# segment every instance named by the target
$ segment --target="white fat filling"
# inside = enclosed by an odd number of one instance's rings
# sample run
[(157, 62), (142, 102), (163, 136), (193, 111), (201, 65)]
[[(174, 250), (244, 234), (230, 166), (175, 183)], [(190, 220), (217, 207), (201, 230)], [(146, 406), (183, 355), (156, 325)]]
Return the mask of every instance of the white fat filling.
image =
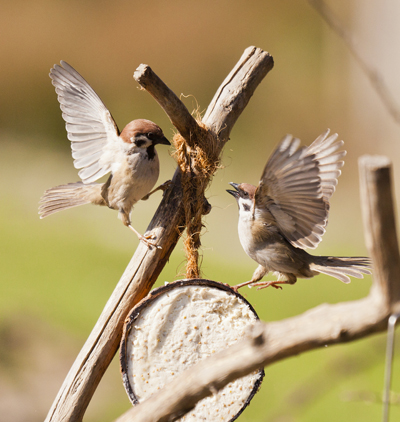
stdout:
[[(197, 362), (232, 345), (244, 336), (247, 328), (256, 321), (256, 317), (248, 305), (237, 297), (219, 289), (203, 286), (186, 286), (176, 288), (161, 295), (142, 311), (131, 330), (127, 344), (128, 374), (129, 382), (139, 402), (143, 401), (173, 380), (173, 378)], [(185, 421), (198, 421), (209, 420), (227, 421), (236, 415), (244, 405), (260, 375), (256, 372), (229, 384), (215, 395), (206, 398), (197, 403), (196, 407), (181, 419)]]

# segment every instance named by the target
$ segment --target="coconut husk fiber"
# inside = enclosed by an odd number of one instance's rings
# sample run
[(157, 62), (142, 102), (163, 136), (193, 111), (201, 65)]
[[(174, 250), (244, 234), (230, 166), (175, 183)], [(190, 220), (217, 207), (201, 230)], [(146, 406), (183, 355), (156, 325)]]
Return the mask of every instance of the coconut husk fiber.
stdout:
[[(176, 150), (173, 155), (179, 166), (182, 173), (182, 185), (183, 193), (184, 213), (186, 229), (186, 235), (183, 243), (187, 261), (186, 270), (186, 278), (192, 279), (200, 277), (199, 260), (200, 258), (199, 249), (201, 245), (200, 236), (203, 226), (202, 217), (207, 211), (204, 204), (208, 202), (204, 199), (204, 192), (209, 182), (216, 171), (220, 166), (220, 157), (216, 147), (215, 136), (199, 119), (197, 121), (199, 128), (196, 133), (191, 134), (191, 138), (189, 143), (177, 132), (172, 140)], [(191, 148), (188, 143), (195, 146)]]

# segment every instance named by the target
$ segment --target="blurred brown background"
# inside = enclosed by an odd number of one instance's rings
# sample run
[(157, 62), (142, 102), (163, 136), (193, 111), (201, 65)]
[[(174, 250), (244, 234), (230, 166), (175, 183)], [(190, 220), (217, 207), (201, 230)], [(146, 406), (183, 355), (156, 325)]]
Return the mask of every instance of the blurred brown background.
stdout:
[[(224, 169), (218, 172), (207, 195), (213, 207), (202, 239), (204, 277), (233, 284), (247, 280), (256, 266), (243, 252), (237, 236), (237, 207), (225, 190), (230, 181), (256, 184), (270, 152), (282, 136), (289, 132), (308, 144), (328, 127), (343, 139), (348, 153), (338, 189), (332, 200), (329, 226), (317, 254), (365, 255), (358, 186), (357, 158), (364, 154), (387, 154), (393, 161), (397, 203), (399, 199), (400, 126), (395, 123), (342, 39), (328, 27), (306, 0), (212, 1), (195, 2), (183, 1), (72, 0), (0, 1), (0, 152), (1, 195), (0, 208), (1, 258), (0, 304), (0, 419), (15, 422), (43, 420), (68, 370), (138, 244), (136, 237), (117, 220), (117, 213), (98, 207), (83, 206), (39, 221), (36, 205), (45, 188), (78, 180), (57, 99), (47, 73), (54, 63), (65, 60), (78, 70), (100, 96), (121, 128), (133, 118), (148, 118), (158, 123), (170, 139), (174, 129), (164, 113), (146, 91), (139, 90), (131, 75), (140, 63), (147, 63), (190, 108), (204, 111), (216, 90), (248, 45), (254, 45), (272, 53), (276, 66), (264, 80), (234, 128), (223, 155)], [(383, 385), (384, 335), (346, 346), (338, 346), (296, 357), (267, 369), (263, 387), (239, 420), (299, 421), (376, 420), (381, 413), (380, 394)], [(326, 2), (354, 39), (359, 53), (371, 68), (377, 69), (400, 108), (399, 56), (400, 34), (398, 23), (400, 4), (394, 0), (342, 0)], [(371, 279), (357, 280), (346, 286), (328, 277), (320, 276), (312, 280), (303, 280), (282, 290), (243, 290), (263, 320), (275, 320), (295, 315), (321, 303), (356, 299), (367, 294)], [(130, 406), (114, 360), (85, 415), (87, 421), (111, 421)], [(148, 201), (137, 205), (133, 213), (134, 226), (143, 233), (161, 197), (156, 194)], [(174, 280), (184, 269), (184, 257), (180, 243), (157, 284)], [(162, 170), (160, 182), (170, 178), (176, 165), (166, 148), (159, 148)], [(400, 381), (397, 370), (393, 387), (399, 391)]]

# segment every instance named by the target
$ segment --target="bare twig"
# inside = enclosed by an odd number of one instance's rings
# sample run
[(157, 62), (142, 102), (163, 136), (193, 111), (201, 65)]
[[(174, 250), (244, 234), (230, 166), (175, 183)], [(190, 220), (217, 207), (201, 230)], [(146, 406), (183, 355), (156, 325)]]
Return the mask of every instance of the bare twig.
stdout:
[(172, 123), (190, 146), (193, 147), (192, 134), (200, 130), (196, 121), (181, 101), (165, 84), (153, 71), (148, 65), (141, 64), (134, 73), (134, 79), (153, 96), (169, 117)]
[[(179, 168), (173, 176), (173, 182), (166, 192), (148, 228), (157, 236), (157, 243), (162, 249), (150, 248), (140, 243), (136, 251), (105, 307), (99, 319), (69, 372), (46, 418), (47, 422), (63, 421), (74, 422), (81, 421), (85, 411), (101, 379), (118, 348), (121, 337), (123, 323), (130, 309), (148, 293), (166, 263), (184, 228), (182, 193)], [(256, 47), (248, 47), (237, 65), (238, 72), (220, 90), (220, 95), (209, 105), (214, 109), (224, 109), (226, 98), (231, 102), (238, 104), (227, 114), (214, 113), (205, 123), (210, 126), (216, 135), (215, 140), (220, 151), (227, 140), (234, 123), (244, 109), (257, 86), (273, 66), (272, 56)], [(188, 136), (187, 128), (193, 128), (193, 119), (183, 105), (179, 105), (179, 100), (148, 67), (142, 65), (134, 75), (146, 89), (147, 88), (164, 109), (173, 123), (183, 131), (182, 137)], [(230, 117), (230, 113), (234, 114), (234, 118)]]
[(329, 345), (352, 341), (386, 329), (388, 316), (400, 305), (399, 257), (394, 219), (390, 164), (384, 157), (363, 157), (360, 161), (360, 168), (365, 229), (367, 243), (374, 265), (375, 278), (369, 296), (360, 300), (332, 305), (321, 305), (301, 315), (282, 321), (265, 324), (259, 323), (250, 331), (248, 337), (226, 350), (204, 360), (183, 373), (161, 391), (139, 405), (131, 409), (119, 418), (116, 422), (140, 422), (173, 421), (192, 408), (197, 401), (224, 387), (228, 383), (261, 367), (293, 355)]
[(347, 46), (349, 50), (364, 73), (365, 73), (371, 84), (381, 99), (385, 107), (396, 123), (400, 124), (400, 110), (399, 106), (391, 95), (390, 90), (385, 83), (382, 76), (377, 69), (372, 66), (370, 61), (365, 60), (360, 54), (352, 37), (350, 32), (346, 30), (340, 21), (323, 0), (308, 0), (309, 3), (320, 15), (336, 34), (340, 36)]

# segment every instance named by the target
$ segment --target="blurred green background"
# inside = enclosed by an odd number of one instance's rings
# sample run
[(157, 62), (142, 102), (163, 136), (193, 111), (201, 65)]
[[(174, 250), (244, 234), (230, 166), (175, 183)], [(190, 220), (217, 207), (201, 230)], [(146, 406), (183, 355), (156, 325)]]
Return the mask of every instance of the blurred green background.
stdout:
[[(140, 63), (148, 63), (190, 109), (205, 110), (214, 93), (247, 46), (255, 45), (273, 54), (275, 66), (258, 89), (233, 130), (223, 155), (224, 168), (217, 173), (207, 194), (213, 209), (207, 219), (203, 238), (203, 277), (234, 284), (248, 279), (257, 265), (243, 253), (237, 234), (237, 205), (225, 191), (230, 181), (256, 184), (270, 152), (283, 135), (290, 132), (307, 144), (328, 127), (343, 139), (348, 153), (338, 189), (332, 199), (329, 226), (317, 254), (366, 255), (360, 209), (357, 159), (364, 154), (383, 154), (393, 158), (395, 183), (400, 169), (399, 126), (395, 124), (343, 42), (305, 0), (268, 0), (182, 1), (72, 0), (0, 1), (0, 6), (0, 132), (1, 146), (0, 163), (1, 185), (0, 218), (1, 247), (0, 312), (0, 415), (5, 422), (43, 421), (70, 367), (137, 246), (138, 239), (117, 220), (117, 213), (100, 207), (84, 206), (40, 220), (36, 209), (41, 194), (49, 187), (78, 180), (57, 99), (48, 75), (50, 67), (64, 59), (87, 79), (113, 114), (120, 128), (134, 118), (148, 118), (158, 123), (170, 139), (174, 131), (170, 121), (148, 93), (140, 90), (131, 75)], [(239, 420), (284, 422), (353, 420), (380, 421), (385, 343), (385, 334), (300, 355), (268, 367), (263, 386)], [(361, 55), (379, 72), (400, 104), (398, 4), (394, 0), (383, 3), (376, 0), (331, 1), (327, 2), (355, 39)], [(360, 298), (368, 293), (372, 279), (354, 280), (349, 286), (322, 275), (310, 280), (303, 280), (280, 291), (269, 289), (257, 292), (246, 288), (243, 292), (265, 322), (287, 318), (322, 303), (332, 303)], [(85, 416), (85, 421), (111, 421), (130, 407), (121, 380), (116, 359), (105, 375)], [(149, 201), (137, 204), (133, 213), (134, 227), (144, 233), (161, 197), (157, 193)], [(184, 270), (184, 256), (180, 242), (156, 285), (179, 278)], [(158, 147), (162, 167), (161, 182), (171, 177), (176, 166), (167, 148)], [(400, 392), (399, 346), (395, 358), (393, 390)], [(392, 405), (392, 420), (400, 419), (400, 407)], [(396, 197), (398, 202), (400, 183), (396, 183)]]

